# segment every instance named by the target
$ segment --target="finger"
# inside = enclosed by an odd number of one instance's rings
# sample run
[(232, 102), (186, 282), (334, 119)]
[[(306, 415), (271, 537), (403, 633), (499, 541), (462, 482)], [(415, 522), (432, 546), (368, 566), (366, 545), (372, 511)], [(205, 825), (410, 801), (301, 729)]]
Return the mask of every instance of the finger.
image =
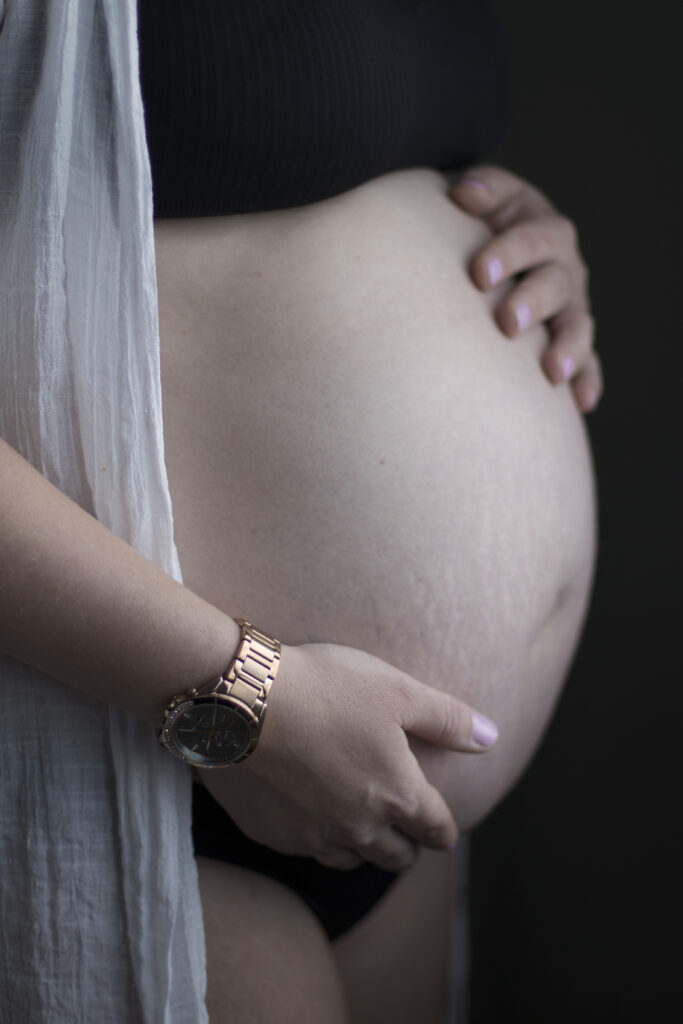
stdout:
[(396, 815), (394, 821), (395, 827), (421, 845), (440, 850), (452, 848), (458, 838), (458, 830), (449, 808), (438, 790), (423, 777), (415, 810), (412, 814)]
[(490, 748), (498, 739), (498, 731), (495, 723), (456, 698), (406, 677), (403, 687), (399, 685), (396, 690), (397, 701), (395, 705), (400, 723), (405, 730), (437, 746), (467, 752), (479, 752)]
[(486, 220), (495, 232), (500, 231), (517, 219), (523, 210), (530, 214), (542, 215), (555, 209), (549, 201), (538, 189), (506, 169), (493, 165), (482, 164), (464, 170), (448, 190), (449, 195), (462, 208)]
[(589, 412), (595, 409), (604, 391), (604, 384), (601, 363), (597, 353), (593, 352), (579, 374), (572, 383), (572, 387), (577, 405), (582, 412)]
[(585, 276), (585, 268), (579, 254), (576, 228), (570, 218), (552, 213), (517, 223), (503, 231), (485, 245), (475, 256), (470, 267), (472, 279), (479, 288), (485, 291), (513, 275), (548, 262), (555, 262), (561, 257), (562, 263), (566, 263), (572, 287), (578, 286)]
[(509, 337), (516, 337), (534, 325), (545, 321), (567, 307), (571, 297), (572, 285), (568, 272), (562, 264), (553, 262), (546, 264), (527, 273), (519, 284), (505, 298), (497, 309), (496, 318), (503, 332)]
[(595, 334), (595, 323), (591, 314), (585, 308), (571, 307), (549, 321), (549, 327), (551, 334), (551, 342), (542, 357), (542, 364), (549, 379), (557, 384), (569, 381), (582, 371), (592, 353)]
[(408, 869), (415, 863), (418, 853), (418, 845), (411, 837), (390, 826), (383, 830), (382, 834), (371, 842), (363, 843), (354, 851), (366, 861), (370, 862), (387, 871), (401, 872)]
[(326, 867), (344, 871), (352, 870), (360, 866), (364, 861), (363, 857), (353, 850), (344, 848), (332, 848), (316, 852), (315, 859), (321, 864)]

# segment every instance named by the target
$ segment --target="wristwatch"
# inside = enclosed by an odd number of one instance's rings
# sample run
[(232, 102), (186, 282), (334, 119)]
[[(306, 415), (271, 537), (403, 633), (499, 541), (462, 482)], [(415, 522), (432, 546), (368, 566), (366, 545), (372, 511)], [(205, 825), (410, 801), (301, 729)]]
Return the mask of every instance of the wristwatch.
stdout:
[(188, 764), (204, 768), (216, 768), (235, 764), (247, 758), (256, 747), (264, 721), (269, 690), (278, 670), (281, 648), (280, 641), (256, 629), (243, 619), (236, 619), (241, 629), (241, 637), (235, 656), (221, 676), (213, 679), (201, 687), (173, 697), (166, 708), (157, 735), (161, 744)]

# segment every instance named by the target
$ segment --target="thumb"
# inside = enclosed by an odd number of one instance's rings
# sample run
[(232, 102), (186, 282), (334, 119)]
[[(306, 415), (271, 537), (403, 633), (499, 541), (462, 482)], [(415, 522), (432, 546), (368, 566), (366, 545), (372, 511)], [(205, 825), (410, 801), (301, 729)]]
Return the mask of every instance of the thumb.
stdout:
[(455, 697), (422, 684), (417, 683), (398, 708), (404, 730), (436, 746), (464, 752), (479, 752), (490, 749), (498, 739), (498, 729), (494, 722)]

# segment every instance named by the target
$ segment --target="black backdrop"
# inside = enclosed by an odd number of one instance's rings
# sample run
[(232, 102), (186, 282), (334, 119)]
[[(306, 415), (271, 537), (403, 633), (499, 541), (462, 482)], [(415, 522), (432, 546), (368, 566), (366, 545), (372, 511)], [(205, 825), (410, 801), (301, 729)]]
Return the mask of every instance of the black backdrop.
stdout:
[(634, 1022), (676, 1019), (683, 968), (680, 878), (683, 848), (675, 832), (683, 805), (681, 662), (681, 389), (681, 195), (683, 188), (680, 136), (683, 130), (680, 33), (673, 28), (678, 3), (580, 0), (560, 5), (543, 0), (492, 0), (510, 40), (516, 72), (516, 108), (507, 135), (492, 159), (538, 185), (578, 226), (582, 250), (590, 269), (597, 344), (605, 368), (606, 390), (598, 409), (587, 417), (597, 471), (600, 517), (598, 568), (590, 615), (560, 706), (535, 760), (516, 789), (472, 836), (470, 905), (472, 949), (471, 1024)]

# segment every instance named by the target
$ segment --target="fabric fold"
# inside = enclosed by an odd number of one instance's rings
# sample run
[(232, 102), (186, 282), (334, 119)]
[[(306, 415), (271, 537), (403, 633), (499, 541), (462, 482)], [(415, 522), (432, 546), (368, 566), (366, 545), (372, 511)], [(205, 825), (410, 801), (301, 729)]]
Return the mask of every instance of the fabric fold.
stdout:
[[(151, 180), (139, 83), (136, 0), (0, 0), (0, 435), (60, 489), (161, 568), (180, 580), (164, 458)], [(191, 778), (188, 769), (161, 750), (150, 726), (8, 658), (0, 657), (0, 784), (0, 939), (7, 955), (0, 959), (0, 1019), (63, 1022), (198, 1024), (206, 1023), (204, 934), (191, 835)]]

